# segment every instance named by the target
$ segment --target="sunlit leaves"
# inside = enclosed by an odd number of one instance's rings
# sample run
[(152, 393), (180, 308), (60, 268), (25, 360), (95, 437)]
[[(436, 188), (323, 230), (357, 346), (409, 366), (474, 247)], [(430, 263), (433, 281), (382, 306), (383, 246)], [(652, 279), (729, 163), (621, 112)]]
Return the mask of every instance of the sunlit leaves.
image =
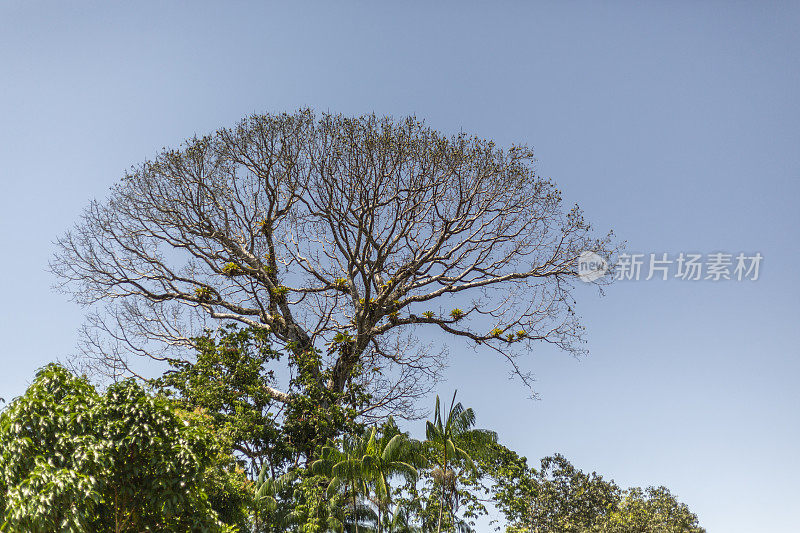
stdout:
[(207, 501), (202, 477), (208, 459), (195, 451), (204, 447), (198, 440), (201, 435), (174, 414), (166, 400), (150, 396), (132, 380), (114, 383), (102, 395), (84, 379), (75, 376), (57, 365), (49, 365), (39, 372), (26, 394), (12, 402), (0, 416), (0, 485), (3, 489), (2, 528), (6, 531), (46, 532), (55, 531), (140, 531), (144, 529), (226, 531)]

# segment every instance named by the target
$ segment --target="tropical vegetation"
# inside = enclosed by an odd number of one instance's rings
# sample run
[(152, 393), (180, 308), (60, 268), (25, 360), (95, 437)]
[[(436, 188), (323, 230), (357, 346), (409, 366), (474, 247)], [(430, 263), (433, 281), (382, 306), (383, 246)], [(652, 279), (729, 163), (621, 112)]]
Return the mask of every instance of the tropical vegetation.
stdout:
[[(289, 411), (263, 390), (271, 384), (270, 362), (283, 356), (262, 332), (231, 327), (198, 339), (194, 361), (175, 361), (164, 375), (143, 383), (128, 379), (101, 387), (55, 363), (40, 370), (25, 394), (9, 402), (0, 414), (0, 530), (12, 532), (92, 531), (327, 532), (381, 533), (504, 530), (510, 533), (535, 532), (701, 532), (696, 516), (665, 487), (623, 489), (595, 473), (584, 473), (559, 454), (543, 458), (537, 467), (501, 443), (496, 432), (478, 427), (476, 412), (460, 403), (455, 393), (446, 403), (436, 396), (433, 412), (420, 439), (401, 429), (392, 416), (369, 421), (357, 415), (357, 396), (334, 417), (315, 416), (313, 404), (325, 398), (301, 397), (308, 409)], [(324, 442), (308, 436), (329, 434)]]

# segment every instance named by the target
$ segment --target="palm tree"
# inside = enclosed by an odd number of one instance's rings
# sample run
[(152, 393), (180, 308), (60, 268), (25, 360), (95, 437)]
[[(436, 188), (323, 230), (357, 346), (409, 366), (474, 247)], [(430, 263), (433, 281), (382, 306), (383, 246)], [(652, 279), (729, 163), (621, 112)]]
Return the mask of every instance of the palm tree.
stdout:
[(295, 470), (288, 472), (276, 478), (268, 477), (268, 466), (266, 463), (262, 468), (257, 478), (255, 485), (255, 493), (254, 498), (256, 511), (255, 518), (257, 527), (261, 515), (266, 514), (269, 518), (269, 522), (276, 531), (287, 526), (291, 519), (289, 510), (279, 506), (278, 499), (281, 493), (294, 482), (297, 477)]
[(385, 515), (383, 521), (383, 527), (387, 532), (396, 533), (419, 533), (423, 531), (421, 527), (415, 526), (411, 521), (411, 516), (406, 507), (401, 504), (396, 504), (393, 511), (388, 511)]
[[(377, 532), (381, 533), (384, 529), (383, 520), (384, 516), (391, 516), (389, 510), (391, 503), (391, 486), (388, 480), (393, 476), (400, 476), (408, 480), (415, 481), (418, 476), (417, 470), (408, 461), (413, 453), (413, 449), (405, 435), (400, 432), (390, 416), (388, 423), (384, 426), (381, 438), (376, 438), (376, 431), (373, 427), (367, 446), (367, 461), (370, 466), (371, 482), (375, 495), (375, 503), (378, 510)], [(389, 521), (389, 532), (394, 529)]]
[[(383, 531), (383, 517), (391, 502), (391, 486), (389, 481), (392, 476), (400, 475), (408, 479), (416, 479), (417, 473), (415, 468), (403, 460), (406, 452), (406, 436), (399, 432), (391, 419), (382, 438), (377, 438), (377, 428), (373, 428), (365, 435), (344, 438), (341, 442), (341, 449), (332, 443), (323, 448), (320, 459), (313, 463), (312, 470), (329, 476), (331, 480), (327, 490), (329, 494), (341, 490), (349, 491), (353, 509), (353, 526), (356, 533), (365, 518), (374, 520), (377, 532)], [(373, 492), (377, 514), (358, 505), (358, 494), (362, 495), (368, 502)]]
[(451, 521), (455, 524), (454, 508), (458, 505), (457, 474), (451, 467), (455, 462), (460, 462), (470, 469), (475, 470), (476, 468), (471, 454), (483, 454), (497, 439), (496, 433), (486, 430), (473, 428), (476, 420), (474, 412), (471, 408), (464, 408), (461, 403), (455, 403), (457, 390), (453, 396), (447, 416), (443, 419), (438, 394), (436, 400), (434, 420), (426, 422), (426, 441), (432, 450), (433, 461), (436, 466), (431, 473), (435, 483), (440, 485), (441, 489), (437, 533), (441, 533), (442, 520), (445, 503), (445, 496), (449, 495)]
[(364, 440), (357, 436), (352, 437), (344, 437), (341, 442), (341, 449), (332, 443), (323, 448), (319, 459), (312, 463), (312, 472), (329, 476), (331, 480), (327, 488), (328, 493), (344, 489), (349, 490), (352, 501), (352, 521), (356, 533), (359, 529), (360, 516), (358, 501), (358, 493), (364, 493), (365, 485), (362, 473), (362, 461), (365, 449)]

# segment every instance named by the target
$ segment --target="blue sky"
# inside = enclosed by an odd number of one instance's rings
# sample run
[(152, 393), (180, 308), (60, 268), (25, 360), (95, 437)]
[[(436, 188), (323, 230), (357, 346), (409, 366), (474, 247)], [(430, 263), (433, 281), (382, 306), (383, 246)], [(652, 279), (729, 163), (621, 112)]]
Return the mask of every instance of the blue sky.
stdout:
[(36, 368), (73, 351), (83, 311), (49, 288), (55, 280), (45, 271), (54, 239), (70, 225), (91, 198), (102, 197), (126, 168), (189, 136), (232, 124), (249, 113), (291, 111), (303, 106), (343, 113), (415, 114), (443, 132), (467, 131), (506, 144), (522, 142), (536, 149), (539, 173), (552, 178), (600, 230), (613, 229), (635, 252), (760, 252), (764, 257), (758, 282), (619, 282), (602, 297), (588, 287), (578, 287), (579, 310), (588, 329), (590, 356), (580, 361), (548, 349), (536, 350), (526, 362), (537, 378), (538, 401), (528, 401), (521, 385), (507, 380), (507, 370), (492, 354), (454, 349), (444, 395), (457, 386), (462, 401), (476, 409), (479, 423), (495, 427), (506, 442), (532, 459), (560, 451), (580, 467), (608, 475), (623, 485), (666, 484), (694, 509), (710, 532), (795, 531), (800, 467), (796, 445), (800, 437), (798, 240), (800, 183), (800, 11), (797, 4), (761, 2), (582, 3), (355, 3), (252, 4), (246, 3), (58, 3), (5, 1), (0, 8), (0, 275), (1, 395), (7, 399), (23, 392)]

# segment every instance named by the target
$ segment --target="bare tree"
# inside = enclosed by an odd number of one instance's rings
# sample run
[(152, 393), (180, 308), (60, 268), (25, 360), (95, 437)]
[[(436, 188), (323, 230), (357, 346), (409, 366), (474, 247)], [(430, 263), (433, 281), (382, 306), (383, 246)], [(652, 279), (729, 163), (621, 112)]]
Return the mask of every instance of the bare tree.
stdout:
[[(357, 368), (374, 396), (374, 407), (411, 407), (415, 396), (438, 375), (446, 358), (435, 346), (415, 346), (414, 328), (428, 327), (498, 352), (524, 380), (516, 359), (536, 342), (552, 343), (573, 354), (583, 353), (582, 328), (574, 313), (573, 286), (579, 253), (588, 249), (606, 257), (613, 253), (611, 235), (595, 239), (577, 207), (565, 211), (559, 189), (534, 173), (532, 151), (519, 145), (503, 151), (492, 142), (460, 134), (448, 138), (412, 118), (397, 121), (372, 115), (354, 118), (301, 111), (294, 114), (256, 115), (213, 135), (191, 139), (177, 150), (167, 150), (127, 173), (105, 201), (92, 201), (74, 228), (61, 237), (51, 267), (63, 282), (60, 286), (81, 303), (98, 307), (87, 321), (84, 349), (111, 373), (130, 372), (128, 355), (134, 353), (158, 359), (176, 355), (208, 324), (234, 321), (255, 328), (266, 328), (295, 355), (316, 348), (326, 354), (312, 373), (322, 387), (344, 393)], [(273, 390), (276, 401), (291, 402), (288, 392)]]

